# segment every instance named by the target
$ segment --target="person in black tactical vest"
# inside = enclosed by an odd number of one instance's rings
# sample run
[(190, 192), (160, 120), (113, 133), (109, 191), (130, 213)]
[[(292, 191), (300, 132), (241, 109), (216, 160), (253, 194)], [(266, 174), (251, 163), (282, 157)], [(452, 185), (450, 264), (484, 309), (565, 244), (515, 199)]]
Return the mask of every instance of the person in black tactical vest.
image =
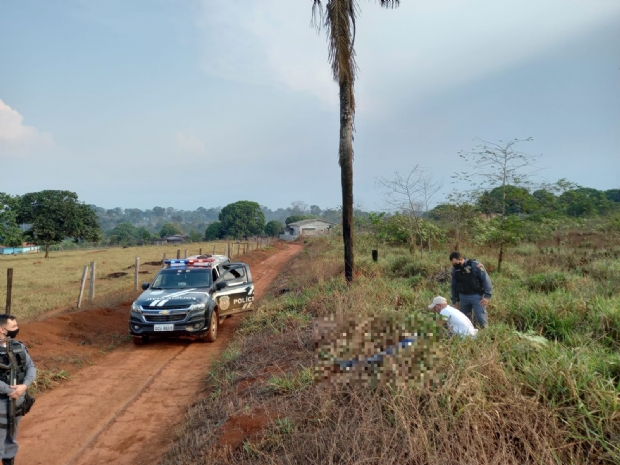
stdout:
[(452, 284), (451, 282), (452, 293), (451, 297), (453, 306), (460, 303), (460, 310), (474, 322), (472, 315), (472, 310), (480, 327), (485, 328), (488, 324), (488, 316), (486, 307), (492, 295), (492, 283), (488, 274), (482, 264), (472, 259), (466, 259), (458, 252), (454, 252), (450, 254), (449, 258), (453, 266), (452, 273)]
[(24, 344), (14, 339), (19, 330), (15, 316), (3, 314), (0, 317), (0, 453), (3, 465), (14, 465), (14, 460), (18, 450), (18, 445), (16, 441), (17, 429), (21, 416), (28, 412), (34, 401), (27, 392), (28, 388), (36, 378), (37, 373), (36, 368)]

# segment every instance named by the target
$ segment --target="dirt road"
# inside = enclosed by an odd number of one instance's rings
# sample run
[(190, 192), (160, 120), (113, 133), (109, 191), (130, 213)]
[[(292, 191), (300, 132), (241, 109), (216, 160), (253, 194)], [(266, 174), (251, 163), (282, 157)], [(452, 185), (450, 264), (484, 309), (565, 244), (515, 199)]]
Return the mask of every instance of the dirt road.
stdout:
[[(210, 365), (226, 346), (242, 316), (236, 316), (223, 321), (216, 343), (211, 344), (183, 341), (160, 341), (141, 347), (126, 345), (100, 359), (96, 365), (82, 369), (69, 381), (50, 392), (38, 397), (32, 412), (21, 421), (18, 437), (19, 446), (18, 462), (33, 465), (91, 465), (106, 464), (131, 465), (154, 464), (171, 443), (176, 426), (182, 422), (184, 410), (195, 397)], [(252, 267), (252, 273), (259, 299), (284, 264), (302, 248), (298, 245), (286, 245), (282, 250)]]

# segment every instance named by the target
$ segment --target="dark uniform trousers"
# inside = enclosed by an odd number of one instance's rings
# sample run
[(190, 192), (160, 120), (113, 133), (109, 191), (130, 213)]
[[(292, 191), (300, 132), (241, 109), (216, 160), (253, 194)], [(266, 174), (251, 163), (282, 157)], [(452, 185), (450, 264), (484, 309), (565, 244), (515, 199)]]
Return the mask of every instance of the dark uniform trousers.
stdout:
[[(3, 459), (16, 457), (15, 456), (18, 450), (18, 445), (16, 441), (18, 426), (21, 416), (16, 417), (15, 422), (15, 436), (13, 437), (9, 436), (8, 431), (8, 415), (9, 399), (0, 398), (0, 451), (1, 451), (0, 455)], [(23, 397), (17, 400), (17, 405), (21, 405), (23, 401)]]

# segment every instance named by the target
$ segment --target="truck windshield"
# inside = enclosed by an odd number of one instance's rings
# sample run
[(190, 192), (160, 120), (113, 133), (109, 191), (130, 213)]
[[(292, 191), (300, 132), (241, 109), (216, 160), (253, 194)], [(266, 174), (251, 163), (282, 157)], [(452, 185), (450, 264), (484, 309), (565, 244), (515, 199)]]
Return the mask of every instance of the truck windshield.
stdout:
[(166, 269), (161, 271), (152, 284), (151, 289), (174, 289), (197, 288), (208, 288), (211, 284), (211, 269)]

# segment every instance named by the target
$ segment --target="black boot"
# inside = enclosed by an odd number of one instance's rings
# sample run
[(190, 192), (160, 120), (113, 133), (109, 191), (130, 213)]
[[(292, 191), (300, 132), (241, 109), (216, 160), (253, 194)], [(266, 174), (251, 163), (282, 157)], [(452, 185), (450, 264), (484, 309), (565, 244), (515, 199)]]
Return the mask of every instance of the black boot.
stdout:
[(6, 459), (2, 459), (2, 465), (14, 465), (14, 458), (4, 458)]

